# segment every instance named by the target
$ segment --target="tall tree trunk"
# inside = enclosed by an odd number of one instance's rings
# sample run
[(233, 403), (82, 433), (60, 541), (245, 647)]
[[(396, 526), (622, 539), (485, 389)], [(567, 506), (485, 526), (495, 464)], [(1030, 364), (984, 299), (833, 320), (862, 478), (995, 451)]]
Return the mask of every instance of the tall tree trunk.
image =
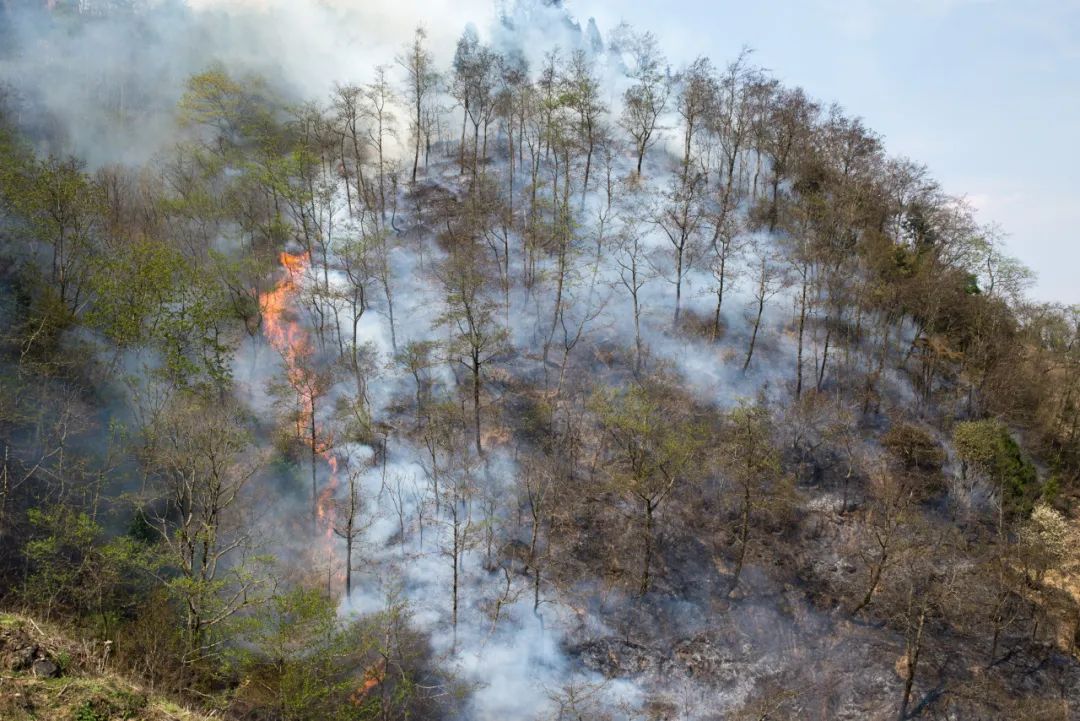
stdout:
[[(641, 330), (640, 318), (641, 314), (639, 301), (637, 291), (632, 293), (633, 305), (633, 310), (635, 333), (635, 374), (640, 373), (642, 364), (642, 352), (643, 348)], [(632, 281), (636, 284), (636, 272)]]
[(482, 454), (481, 435), (480, 402), (481, 380), (480, 376), (481, 366), (478, 351), (474, 348), (472, 360), (472, 370), (473, 402), (475, 437), (475, 446), (478, 454)]
[(880, 581), (883, 571), (888, 559), (888, 554), (883, 552), (873, 566), (871, 572), (867, 590), (859, 603), (852, 609), (851, 614), (853, 616), (870, 604), (873, 596)]
[(826, 367), (830, 345), (832, 327), (828, 317), (826, 319), (826, 332), (821, 363), (816, 383), (816, 391), (821, 392), (823, 385), (823, 380), (825, 376)]
[(802, 284), (800, 300), (800, 309), (797, 346), (797, 372), (795, 396), (797, 399), (801, 397), (803, 382), (803, 369), (804, 339), (805, 325), (807, 313), (807, 298), (809, 281), (808, 278), (808, 268), (804, 262), (802, 273)]
[(352, 529), (353, 524), (351, 519), (346, 527), (347, 531), (346, 542), (346, 566), (345, 570), (346, 578), (346, 598), (351, 597), (352, 576), (353, 529)]
[(463, 112), (463, 118), (459, 151), (459, 172), (464, 175), (465, 167), (465, 142), (467, 122), (469, 113), (468, 99), (466, 99)]
[(645, 531), (643, 540), (644, 546), (642, 573), (640, 589), (640, 593), (644, 596), (648, 591), (650, 583), (650, 575), (653, 550), (654, 518), (655, 503), (649, 499), (643, 499), (645, 514)]
[(677, 327), (679, 321), (681, 306), (681, 290), (683, 274), (684, 255), (686, 242), (684, 238), (681, 243), (676, 247), (676, 269), (677, 273), (676, 280), (676, 291), (673, 327)]
[(317, 481), (317, 430), (315, 416), (315, 400), (314, 393), (312, 390), (310, 398), (310, 422), (311, 472), (312, 496), (312, 523), (313, 532), (317, 533), (318, 529), (318, 504)]
[(734, 592), (738, 585), (744, 564), (748, 546), (750, 525), (751, 505), (751, 492), (749, 482), (747, 480), (744, 490), (743, 507), (741, 517), (739, 536), (740, 545), (732, 580), (729, 591), (729, 595)]
[(716, 340), (719, 336), (720, 332), (722, 303), (724, 298), (727, 251), (726, 248), (722, 253), (720, 259), (720, 265), (718, 277), (718, 285), (716, 291), (717, 301), (715, 309), (712, 336), (712, 340)]
[(904, 690), (898, 718), (902, 721), (907, 718), (907, 711), (916, 674), (922, 643), (922, 637), (925, 623), (926, 609), (924, 605), (920, 610), (914, 637), (908, 644)]
[(422, 97), (418, 83), (415, 89), (416, 97), (416, 122), (415, 135), (414, 160), (411, 176), (411, 181), (414, 186), (416, 182), (418, 165), (420, 153), (422, 120)]
[(757, 312), (749, 345), (747, 356), (744, 363), (743, 369), (744, 373), (748, 368), (750, 364), (754, 350), (756, 341), (756, 337), (758, 333), (763, 312), (764, 302), (764, 297), (759, 298)]

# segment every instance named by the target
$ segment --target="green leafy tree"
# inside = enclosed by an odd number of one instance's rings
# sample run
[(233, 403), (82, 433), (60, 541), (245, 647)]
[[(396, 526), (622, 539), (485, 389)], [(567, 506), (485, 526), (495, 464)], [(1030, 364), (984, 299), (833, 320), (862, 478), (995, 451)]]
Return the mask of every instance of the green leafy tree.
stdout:
[(46, 249), (47, 276), (62, 306), (72, 315), (80, 311), (86, 300), (84, 293), (95, 246), (101, 231), (104, 197), (101, 187), (83, 171), (83, 162), (73, 157), (63, 159), (50, 156), (40, 160), (24, 164), (21, 172), (8, 170), (4, 177), (8, 202), (16, 214), (30, 229), (33, 239)]
[(34, 537), (26, 543), (24, 552), (32, 569), (23, 590), (24, 601), (32, 607), (40, 609), (47, 620), (57, 611), (85, 619), (106, 639), (112, 635), (122, 615), (133, 608), (148, 582), (147, 564), (151, 559), (148, 548), (129, 535), (111, 537), (88, 515), (65, 506), (57, 505), (47, 508), (30, 510), (28, 516)]
[(999, 502), (1003, 513), (1027, 513), (1031, 508), (1037, 493), (1037, 473), (1033, 464), (1026, 458), (1017, 442), (1013, 439), (1003, 422), (993, 419), (959, 422), (954, 429), (952, 440), (961, 464), (961, 476), (966, 481), (971, 470), (982, 474), (998, 488), (1000, 495)]
[(751, 542), (755, 516), (764, 511), (772, 510), (788, 498), (790, 482), (783, 472), (778, 451), (774, 442), (774, 429), (767, 407), (760, 401), (754, 404), (742, 402), (728, 414), (724, 440), (721, 445), (724, 458), (723, 465), (727, 476), (734, 486), (738, 496), (739, 513), (737, 536), (738, 548), (731, 586), (732, 591), (737, 588)]
[(276, 717), (284, 721), (330, 721), (356, 718), (349, 704), (343, 702), (354, 682), (344, 671), (346, 657), (364, 652), (364, 640), (348, 633), (337, 616), (337, 603), (322, 590), (297, 588), (274, 595), (250, 620), (246, 646), (238, 651), (240, 665), (256, 688), (260, 704), (276, 710)]
[(156, 334), (169, 311), (169, 303), (177, 283), (184, 272), (186, 262), (182, 255), (165, 243), (151, 240), (139, 240), (132, 243), (119, 252), (96, 256), (89, 283), (95, 297), (86, 315), (86, 322), (100, 331), (120, 350), (148, 343)]
[(703, 433), (699, 424), (670, 389), (653, 378), (621, 390), (603, 388), (596, 391), (590, 402), (603, 435), (602, 452), (606, 462), (602, 466), (613, 489), (639, 506), (643, 525), (640, 591), (643, 595), (649, 590), (656, 542), (656, 514), (663, 501), (691, 478), (703, 449)]
[(233, 78), (222, 64), (213, 64), (204, 71), (190, 77), (178, 106), (179, 119), (183, 126), (200, 128), (209, 133), (213, 144), (219, 153), (228, 156), (255, 142), (266, 143), (274, 139), (277, 131), (273, 115), (274, 107), (264, 80), (256, 76), (242, 79)]

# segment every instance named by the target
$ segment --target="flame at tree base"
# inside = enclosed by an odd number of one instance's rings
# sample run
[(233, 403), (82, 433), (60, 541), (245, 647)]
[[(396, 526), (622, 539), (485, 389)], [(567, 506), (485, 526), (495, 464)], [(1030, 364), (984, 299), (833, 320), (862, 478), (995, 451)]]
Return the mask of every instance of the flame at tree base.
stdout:
[[(335, 501), (339, 486), (337, 457), (331, 450), (332, 444), (327, 434), (321, 431), (315, 418), (315, 407), (318, 396), (318, 379), (314, 367), (316, 360), (309, 333), (299, 321), (293, 307), (310, 264), (310, 255), (306, 252), (294, 254), (282, 251), (278, 257), (285, 274), (269, 292), (260, 295), (259, 301), (264, 338), (282, 357), (287, 382), (295, 395), (295, 428), (297, 440), (313, 451), (313, 517), (320, 542), (320, 555), (328, 560), (328, 574), (342, 581), (344, 574), (338, 567), (334, 544), (336, 517)], [(327, 481), (320, 492), (317, 488), (318, 469), (314, 462), (315, 457), (322, 458), (329, 472)]]

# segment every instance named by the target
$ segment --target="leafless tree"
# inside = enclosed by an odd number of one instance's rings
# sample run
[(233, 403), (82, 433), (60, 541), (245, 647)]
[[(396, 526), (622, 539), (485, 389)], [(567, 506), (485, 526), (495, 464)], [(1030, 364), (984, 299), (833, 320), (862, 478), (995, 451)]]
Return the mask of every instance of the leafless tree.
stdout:
[(407, 77), (407, 86), (406, 95), (414, 112), (411, 119), (414, 155), (411, 176), (411, 183), (416, 184), (421, 145), (426, 135), (430, 132), (424, 111), (426, 105), (438, 86), (439, 76), (432, 57), (425, 44), (427, 32), (421, 27), (416, 27), (413, 40), (397, 59), (397, 64), (405, 70)]

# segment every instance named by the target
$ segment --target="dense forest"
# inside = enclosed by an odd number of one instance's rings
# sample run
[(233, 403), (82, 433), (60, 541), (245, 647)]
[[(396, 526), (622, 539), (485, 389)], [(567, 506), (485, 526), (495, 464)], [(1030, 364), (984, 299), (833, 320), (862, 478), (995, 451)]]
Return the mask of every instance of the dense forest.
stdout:
[[(277, 721), (439, 719), (1080, 719), (1080, 309), (1030, 301), (1031, 274), (962, 200), (947, 193), (918, 162), (889, 155), (881, 137), (843, 107), (821, 103), (757, 65), (754, 53), (673, 66), (653, 34), (629, 27), (582, 29), (558, 3), (517, 3), (483, 31), (466, 24), (451, 58), (438, 55), (421, 26), (377, 64), (313, 97), (274, 76), (205, 56), (170, 99), (109, 69), (84, 90), (97, 109), (58, 114), (52, 87), (0, 86), (0, 609), (78, 641), (87, 662), (213, 719)], [(20, 44), (14, 4), (0, 4), (0, 59), (14, 67), (116, 23), (150, 23), (155, 5), (77, 2), (29, 10), (40, 38)], [(0, 717), (20, 720), (54, 717), (11, 689), (20, 676), (0, 676)], [(62, 718), (89, 721), (138, 717), (90, 698)], [(140, 161), (108, 152), (145, 139), (150, 117), (156, 145)], [(558, 41), (537, 42), (539, 21), (559, 28)]]

